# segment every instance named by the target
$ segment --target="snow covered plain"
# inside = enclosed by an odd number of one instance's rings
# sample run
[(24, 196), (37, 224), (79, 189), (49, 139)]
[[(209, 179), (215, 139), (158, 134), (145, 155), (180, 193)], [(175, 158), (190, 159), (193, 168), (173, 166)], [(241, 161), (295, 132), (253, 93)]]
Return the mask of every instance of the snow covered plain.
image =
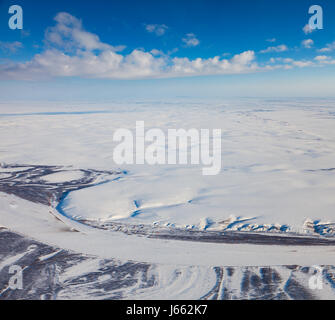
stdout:
[[(16, 110), (23, 114), (22, 107), (1, 107), (1, 137), (0, 154), (2, 162), (13, 163), (72, 165), (80, 168), (111, 169), (118, 168), (113, 161), (114, 144), (112, 137), (116, 129), (123, 128), (134, 130), (136, 121), (145, 121), (146, 129), (159, 128), (166, 130), (170, 128), (221, 128), (223, 133), (222, 140), (222, 172), (216, 176), (202, 176), (200, 166), (146, 165), (123, 166), (121, 170), (127, 170), (128, 174), (115, 182), (71, 193), (62, 207), (70, 215), (94, 220), (166, 225), (184, 228), (197, 228), (245, 230), (289, 230), (295, 232), (305, 232), (308, 225), (334, 222), (335, 196), (335, 165), (334, 161), (335, 143), (335, 112), (334, 101), (245, 101), (240, 102), (232, 101), (225, 103), (193, 103), (189, 102), (164, 104), (148, 103), (106, 106), (84, 109), (73, 106), (56, 106), (45, 115), (37, 108), (30, 115), (26, 109), (25, 114), (14, 116)], [(332, 232), (331, 226), (326, 232)]]
[[(324, 267), (324, 271), (322, 277), (324, 285), (322, 290), (310, 290), (309, 281), (315, 270), (307, 266), (243, 267), (177, 266), (173, 265), (140, 263), (88, 256), (63, 250), (43, 244), (0, 228), (0, 250), (1, 254), (0, 275), (0, 299), (141, 299), (145, 300), (158, 299), (289, 299), (332, 299), (334, 295), (335, 275), (335, 268), (331, 266)], [(10, 264), (25, 266), (24, 273), (24, 290), (8, 290), (8, 269)]]
[[(209, 102), (173, 101), (169, 103), (146, 102), (95, 106), (57, 105), (46, 107), (42, 105), (27, 106), (8, 104), (0, 104), (0, 162), (33, 165), (49, 165), (72, 166), (74, 171), (48, 176), (48, 182), (80, 178), (78, 169), (117, 170), (128, 171), (119, 180), (72, 192), (62, 202), (62, 209), (68, 217), (101, 222), (115, 222), (136, 225), (141, 224), (183, 229), (239, 231), (277, 233), (294, 232), (299, 234), (332, 236), (334, 232), (335, 146), (335, 100), (245, 100), (243, 101)], [(265, 246), (182, 242), (170, 240), (151, 239), (101, 230), (93, 230), (85, 226), (80, 227), (72, 220), (62, 217), (63, 222), (55, 220), (47, 206), (30, 202), (11, 195), (0, 193), (0, 225), (51, 246), (105, 259), (113, 258), (159, 264), (165, 275), (164, 266), (170, 270), (174, 266), (203, 267), (226, 266), (331, 265), (335, 265), (334, 247)], [(116, 145), (111, 138), (118, 127), (134, 130), (136, 121), (145, 121), (146, 128), (177, 129), (222, 128), (222, 172), (216, 176), (202, 176), (201, 166), (160, 166), (138, 165), (118, 167), (113, 161), (113, 150)], [(195, 297), (201, 297), (211, 285), (206, 284), (206, 290), (194, 287)], [(213, 283), (215, 278), (211, 272), (202, 281)], [(9, 177), (5, 170), (0, 170), (0, 180)], [(68, 232), (72, 228), (77, 228), (81, 232)], [(159, 285), (164, 289), (164, 280)]]

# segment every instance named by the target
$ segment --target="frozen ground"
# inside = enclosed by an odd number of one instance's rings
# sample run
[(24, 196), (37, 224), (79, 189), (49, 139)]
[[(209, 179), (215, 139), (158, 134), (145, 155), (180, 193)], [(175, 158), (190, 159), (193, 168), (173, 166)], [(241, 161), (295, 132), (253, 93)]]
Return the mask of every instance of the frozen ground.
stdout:
[[(140, 299), (146, 300), (159, 299), (264, 299), (334, 299), (335, 273), (334, 267), (325, 266), (322, 277), (323, 281), (323, 290), (311, 290), (308, 285), (309, 279), (313, 274), (314, 269), (307, 267), (291, 266), (269, 267), (231, 267), (179, 266), (129, 262), (124, 262), (114, 259), (103, 259), (62, 250), (28, 239), (4, 229), (0, 229), (0, 299), (43, 299), (47, 300), (58, 299)], [(23, 290), (12, 290), (8, 289), (9, 267), (13, 263), (24, 267), (23, 276)]]
[[(144, 286), (152, 287), (158, 295), (165, 294), (165, 298), (291, 298), (334, 297), (332, 267), (327, 267), (324, 277), (327, 282), (326, 291), (312, 292), (307, 288), (312, 269), (302, 266), (323, 265), (335, 265), (334, 246), (313, 241), (331, 241), (334, 234), (335, 142), (335, 101), (327, 100), (265, 101), (222, 102), (173, 102), (169, 104), (147, 103), (94, 106), (48, 106), (46, 114), (42, 106), (0, 105), (0, 162), (26, 164), (27, 168), (0, 168), (0, 183), (15, 178), (17, 182), (3, 183), (0, 195), (0, 225), (11, 230), (7, 235), (18, 233), (50, 248), (80, 255), (80, 259), (96, 259), (90, 272), (101, 270), (95, 263), (114, 265), (115, 261), (135, 261), (155, 272), (156, 282), (147, 281)], [(136, 121), (145, 121), (146, 128), (176, 129), (183, 128), (221, 128), (223, 132), (222, 153), (222, 172), (216, 176), (202, 176), (200, 166), (153, 166), (143, 165), (118, 167), (113, 162), (113, 132), (120, 127), (134, 130)], [(248, 241), (234, 243), (181, 241), (171, 237), (171, 231), (183, 232), (192, 231), (207, 235), (231, 232), (255, 239), (255, 235), (275, 240), (278, 236), (286, 238), (281, 245), (266, 241), (261, 245)], [(102, 289), (96, 281), (90, 287), (84, 280), (82, 285), (88, 290), (79, 298), (94, 297), (97, 289), (103, 298), (118, 298), (114, 291)], [(58, 171), (43, 172), (41, 179), (23, 176), (25, 170), (32, 170), (39, 165), (58, 166)], [(168, 230), (169, 237), (143, 236), (140, 230)], [(140, 291), (122, 292), (121, 298), (151, 297), (150, 289), (141, 295)], [(80, 294), (72, 288), (65, 295), (53, 293), (56, 298), (70, 298)], [(78, 277), (87, 270), (77, 260), (74, 277)], [(19, 254), (14, 246), (12, 251), (0, 251), (2, 262), (6, 257)], [(288, 243), (292, 236), (309, 239), (310, 243)], [(119, 174), (117, 178), (105, 179), (111, 172)], [(114, 281), (113, 276), (103, 274), (102, 279)], [(169, 283), (178, 278), (178, 290)], [(94, 179), (90, 181), (88, 173), (94, 171)], [(185, 277), (177, 278), (180, 270)], [(189, 279), (202, 278), (194, 283)], [(64, 197), (64, 190), (71, 192)], [(74, 187), (80, 181), (81, 188)], [(68, 272), (61, 268), (60, 274)], [(16, 193), (8, 189), (15, 187)], [(136, 271), (131, 277), (138, 277)]]
[[(222, 172), (216, 176), (202, 176), (200, 166), (156, 166), (140, 165), (122, 167), (129, 173), (118, 181), (71, 193), (62, 207), (70, 215), (87, 219), (105, 221), (120, 221), (129, 223), (169, 225), (183, 228), (249, 230), (263, 231), (270, 230), (305, 232), (307, 225), (331, 223), (328, 232), (333, 233), (335, 197), (335, 165), (334, 161), (335, 141), (335, 101), (266, 101), (248, 100), (243, 102), (211, 103), (172, 102), (168, 104), (145, 103), (96, 107), (86, 106), (81, 108), (74, 106), (48, 107), (49, 113), (43, 115), (42, 106), (25, 109), (21, 106), (1, 106), (0, 117), (0, 133), (2, 138), (0, 146), (1, 162), (60, 165), (110, 170), (119, 168), (113, 163), (113, 151), (116, 144), (112, 140), (113, 134), (118, 127), (134, 130), (136, 121), (145, 121), (146, 128), (160, 128), (164, 130), (171, 128), (221, 128), (223, 133), (222, 152)], [(63, 179), (54, 174), (47, 179)]]

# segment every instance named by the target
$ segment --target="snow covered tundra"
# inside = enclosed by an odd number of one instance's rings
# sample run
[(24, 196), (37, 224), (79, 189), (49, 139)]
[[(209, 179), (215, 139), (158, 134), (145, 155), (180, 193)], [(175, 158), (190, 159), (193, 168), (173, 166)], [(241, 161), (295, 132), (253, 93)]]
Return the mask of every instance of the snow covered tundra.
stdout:
[[(151, 102), (90, 105), (49, 104), (47, 110), (44, 105), (0, 104), (0, 111), (0, 270), (0, 299), (328, 299), (334, 299), (335, 221), (334, 217), (335, 161), (335, 100), (254, 100), (204, 101), (177, 100), (166, 103)], [(185, 161), (169, 163), (167, 144), (157, 135), (181, 128), (188, 132), (206, 130), (220, 134), (184, 142), (182, 151), (174, 150)], [(114, 156), (120, 149), (120, 139), (115, 139), (115, 133), (121, 130), (136, 143), (139, 120), (148, 130), (140, 134), (143, 147), (127, 149), (124, 163)], [(213, 162), (192, 161), (192, 152), (204, 149), (212, 151), (206, 157)], [(206, 165), (216, 169), (209, 174), (203, 174)], [(156, 162), (150, 153), (155, 146)], [(221, 161), (215, 164), (214, 156)]]

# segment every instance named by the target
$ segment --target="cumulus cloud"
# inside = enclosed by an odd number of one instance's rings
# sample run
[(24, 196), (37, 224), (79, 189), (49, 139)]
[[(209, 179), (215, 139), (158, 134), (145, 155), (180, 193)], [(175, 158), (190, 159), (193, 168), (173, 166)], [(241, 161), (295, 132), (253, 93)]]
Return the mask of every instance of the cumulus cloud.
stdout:
[(164, 24), (147, 24), (146, 23), (145, 28), (149, 33), (153, 33), (157, 35), (157, 36), (161, 36), (164, 35), (168, 28), (169, 27)]
[[(302, 67), (312, 65), (307, 61), (283, 61), (277, 65), (259, 65), (256, 61), (255, 51), (249, 50), (235, 55), (230, 58), (225, 58), (221, 55), (205, 59), (201, 58), (191, 59), (184, 57), (174, 57), (159, 50), (154, 49), (149, 52), (137, 49), (127, 54), (122, 53), (123, 46), (115, 46), (102, 42), (98, 36), (85, 30), (80, 20), (67, 13), (59, 13), (55, 18), (56, 25), (47, 29), (45, 35), (45, 50), (33, 57), (30, 61), (22, 62), (7, 62), (0, 64), (0, 79), (10, 79), (31, 80), (55, 77), (71, 77), (117, 79), (135, 79), (176, 77), (233, 74), (256, 72), (278, 68), (286, 68), (294, 66)], [(188, 34), (185, 39), (191, 40), (193, 46), (200, 44), (194, 34)], [(287, 47), (282, 45), (268, 51), (281, 52), (286, 51)]]
[(6, 53), (13, 53), (17, 52), (17, 50), (23, 47), (23, 45), (22, 43), (17, 41), (13, 42), (4, 42), (0, 41), (0, 50)]
[(284, 45), (273, 46), (266, 48), (268, 49), (262, 50), (261, 49), (260, 53), (264, 53), (277, 52), (283, 52), (288, 51), (288, 47), (287, 46), (283, 44)]
[(70, 52), (74, 50), (85, 50), (83, 51), (102, 50), (121, 51), (126, 47), (122, 46), (114, 47), (108, 44), (101, 42), (100, 38), (96, 35), (92, 33), (85, 31), (80, 20), (73, 16), (65, 12), (61, 12), (55, 16), (56, 26), (47, 29), (45, 33), (45, 40), (46, 44), (51, 46), (60, 48), (66, 52)]
[(335, 50), (335, 40), (334, 42), (327, 44), (326, 47), (319, 49), (319, 52), (330, 52), (334, 50)]
[(186, 58), (177, 58), (171, 59), (166, 56), (158, 57), (152, 53), (136, 50), (125, 56), (111, 51), (104, 51), (100, 54), (96, 55), (90, 52), (74, 56), (68, 55), (58, 50), (52, 49), (37, 55), (30, 62), (0, 66), (0, 77), (29, 80), (38, 78), (49, 77), (73, 77), (77, 76), (91, 78), (122, 79), (162, 78), (184, 76), (245, 73), (258, 70), (258, 66), (254, 61), (255, 56), (253, 51), (249, 51), (236, 55), (231, 60), (223, 59), (217, 57), (206, 59), (198, 58), (193, 60)]
[[(26, 79), (27, 80), (48, 77), (79, 77), (121, 79), (154, 78), (209, 74), (225, 74), (249, 72), (258, 68), (257, 64), (253, 61), (255, 57), (253, 50), (236, 55), (229, 60), (218, 57), (207, 59), (172, 58), (155, 49), (149, 52), (137, 49), (126, 55), (117, 52), (123, 47), (115, 47), (100, 40), (98, 36), (89, 32), (84, 29), (81, 21), (68, 13), (60, 13), (55, 17), (56, 25), (48, 29), (45, 34), (45, 41), (48, 48), (43, 52), (34, 56), (31, 61), (21, 63), (1, 64), (0, 69), (0, 78)], [(188, 38), (193, 39), (193, 35), (189, 34)]]
[(199, 45), (200, 43), (200, 42), (197, 38), (195, 34), (191, 33), (189, 33), (183, 38), (182, 39), (182, 40), (186, 47), (194, 47)]
[[(331, 58), (333, 57), (323, 55), (319, 55), (314, 58), (315, 59), (309, 60), (297, 60), (290, 58), (272, 58), (268, 61), (272, 64), (276, 64), (273, 67), (271, 66), (272, 69), (276, 69), (280, 68), (287, 69), (291, 69), (294, 67), (302, 68), (309, 67), (314, 67), (327, 65), (331, 65), (335, 64), (335, 59)], [(269, 66), (266, 67), (269, 68)]]
[(255, 71), (260, 67), (254, 62), (255, 58), (255, 54), (254, 51), (247, 51), (242, 53), (235, 56), (229, 60), (225, 59), (221, 59), (217, 56), (213, 58), (205, 59), (198, 58), (193, 60), (186, 58), (174, 58), (172, 61), (172, 65), (169, 72), (174, 76), (197, 75), (229, 74), (243, 73)]
[(291, 62), (293, 66), (295, 66), (301, 68), (308, 67), (313, 65), (313, 62), (308, 60), (304, 60), (298, 61), (295, 60)]
[(311, 39), (307, 39), (302, 41), (302, 46), (306, 48), (310, 48), (314, 45), (314, 41)]
[(316, 60), (319, 64), (324, 65), (334, 65), (335, 63), (335, 59), (331, 58), (333, 57), (322, 55), (318, 56), (317, 56), (313, 59)]
[(319, 55), (321, 56), (316, 56), (314, 59), (318, 61), (323, 61), (329, 59), (330, 57), (323, 55)]
[(272, 58), (268, 61), (271, 63), (275, 63), (279, 62), (286, 63), (291, 63), (295, 60), (291, 58), (284, 58), (278, 57), (276, 58)]
[(302, 31), (303, 29), (303, 31), (306, 35), (312, 33), (314, 30), (309, 26), (311, 25), (307, 24), (303, 27)]

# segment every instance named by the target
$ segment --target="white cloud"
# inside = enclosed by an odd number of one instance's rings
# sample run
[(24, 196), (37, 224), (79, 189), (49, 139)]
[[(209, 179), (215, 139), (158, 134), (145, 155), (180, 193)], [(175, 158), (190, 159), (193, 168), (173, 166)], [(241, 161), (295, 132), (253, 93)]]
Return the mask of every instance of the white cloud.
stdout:
[(327, 44), (326, 47), (325, 47), (321, 49), (319, 49), (319, 52), (330, 52), (334, 50), (335, 50), (335, 40), (334, 42)]
[(314, 41), (311, 39), (307, 39), (302, 41), (302, 46), (306, 48), (310, 48), (314, 45)]
[(277, 63), (274, 67), (274, 68), (278, 68), (291, 69), (294, 67), (302, 68), (316, 66), (316, 65), (315, 61), (319, 62), (317, 58), (313, 59), (316, 61), (310, 60), (295, 60), (291, 58), (283, 58), (279, 57), (277, 58), (272, 58), (268, 61), (273, 64), (276, 63)]
[(276, 69), (278, 68), (291, 69), (294, 67), (302, 68), (309, 67), (320, 67), (326, 65), (335, 65), (335, 59), (329, 56), (321, 55), (314, 57), (314, 59), (310, 60), (295, 60), (291, 58), (271, 58), (268, 63), (275, 64), (274, 66), (270, 65), (266, 66), (267, 68)]
[(192, 60), (185, 58), (177, 58), (171, 59), (166, 56), (158, 57), (148, 52), (136, 50), (126, 56), (110, 51), (105, 51), (98, 55), (93, 54), (92, 52), (73, 56), (68, 55), (56, 49), (52, 49), (37, 55), (30, 62), (0, 66), (0, 78), (10, 78), (28, 80), (47, 77), (80, 77), (95, 78), (118, 79), (161, 78), (184, 76), (220, 74), (228, 74), (245, 73), (255, 71), (260, 67), (254, 62), (255, 57), (253, 51), (247, 51), (237, 55), (229, 60), (217, 57), (206, 59), (199, 58)]
[(293, 61), (292, 64), (294, 66), (302, 68), (304, 67), (308, 67), (313, 65), (313, 62), (308, 60), (304, 61), (306, 60), (303, 60), (299, 61)]
[(314, 30), (310, 28), (309, 24), (307, 24), (303, 27), (302, 31), (303, 29), (303, 31), (306, 35), (312, 33)]
[[(156, 49), (149, 52), (137, 49), (126, 55), (116, 52), (121, 47), (115, 47), (100, 40), (98, 36), (84, 30), (81, 21), (68, 13), (60, 13), (55, 17), (56, 25), (48, 29), (45, 34), (45, 41), (48, 48), (43, 52), (34, 56), (33, 60), (23, 63), (0, 64), (0, 78), (23, 79), (27, 80), (50, 77), (76, 77), (122, 79), (157, 78), (197, 75), (245, 73), (257, 70), (259, 66), (254, 62), (255, 56), (254, 51), (247, 51), (228, 59), (217, 57), (206, 59), (199, 58), (192, 60), (185, 58), (173, 58)], [(188, 34), (187, 39), (191, 41), (190, 45), (197, 45), (194, 34)]]
[(161, 25), (157, 24), (147, 24), (146, 23), (145, 28), (149, 33), (154, 33), (158, 36), (160, 36), (164, 35), (168, 28), (166, 25), (162, 24)]
[(316, 60), (319, 64), (324, 65), (331, 65), (335, 64), (335, 59), (331, 58), (333, 57), (322, 55), (318, 56), (317, 56), (313, 59)]
[(320, 56), (316, 56), (314, 59), (318, 61), (322, 61), (326, 60), (330, 58), (329, 56), (322, 55)]
[(46, 44), (53, 46), (57, 46), (66, 52), (77, 50), (91, 51), (94, 50), (104, 50), (121, 51), (126, 47), (122, 46), (114, 47), (108, 44), (101, 42), (98, 36), (92, 33), (85, 31), (80, 20), (73, 16), (65, 12), (58, 13), (54, 19), (57, 23), (54, 27), (48, 28), (45, 33), (45, 40)]
[(169, 72), (172, 76), (199, 75), (229, 74), (245, 73), (259, 70), (259, 66), (254, 62), (255, 58), (255, 54), (254, 51), (247, 51), (240, 54), (236, 55), (229, 60), (225, 59), (221, 59), (218, 56), (213, 58), (205, 59), (198, 58), (193, 60), (189, 60), (188, 58), (174, 58), (172, 61), (173, 63)]
[(153, 49), (149, 52), (154, 56), (163, 56), (164, 54), (164, 52), (160, 50), (156, 49)]
[(0, 41), (0, 50), (1, 50), (6, 53), (13, 53), (17, 52), (17, 50), (23, 47), (23, 45), (22, 43), (17, 41), (13, 42), (4, 42)]
[(187, 47), (194, 47), (199, 45), (200, 43), (200, 42), (195, 35), (196, 34), (190, 33), (188, 33), (182, 40)]
[(272, 39), (268, 39), (265, 41), (272, 43), (276, 42), (276, 38), (270, 38)]
[(282, 60), (284, 63), (290, 63), (294, 62), (294, 59), (290, 58), (286, 58)]
[[(249, 50), (235, 55), (230, 58), (226, 58), (221, 55), (206, 59), (201, 58), (191, 59), (184, 57), (173, 57), (157, 49), (147, 52), (143, 50), (136, 49), (127, 54), (120, 54), (121, 46), (115, 47), (100, 40), (98, 36), (85, 30), (80, 20), (67, 13), (60, 13), (55, 17), (56, 25), (46, 31), (45, 37), (46, 49), (41, 53), (34, 56), (29, 62), (7, 62), (0, 64), (0, 79), (12, 79), (31, 80), (55, 77), (71, 77), (117, 79), (134, 79), (180, 77), (190, 76), (213, 75), (236, 74), (266, 71), (280, 68), (305, 67), (313, 65), (311, 61), (297, 61), (287, 58), (276, 58), (271, 63), (278, 62), (278, 64), (260, 65), (256, 62), (255, 51)], [(270, 47), (269, 52), (282, 52), (287, 50), (286, 45)], [(191, 42), (193, 46), (199, 43), (194, 34), (187, 34), (187, 40), (196, 39)]]
[(272, 46), (267, 48), (267, 49), (260, 51), (260, 53), (264, 53), (277, 52), (283, 52), (288, 51), (288, 47), (287, 46), (283, 44), (284, 45)]

